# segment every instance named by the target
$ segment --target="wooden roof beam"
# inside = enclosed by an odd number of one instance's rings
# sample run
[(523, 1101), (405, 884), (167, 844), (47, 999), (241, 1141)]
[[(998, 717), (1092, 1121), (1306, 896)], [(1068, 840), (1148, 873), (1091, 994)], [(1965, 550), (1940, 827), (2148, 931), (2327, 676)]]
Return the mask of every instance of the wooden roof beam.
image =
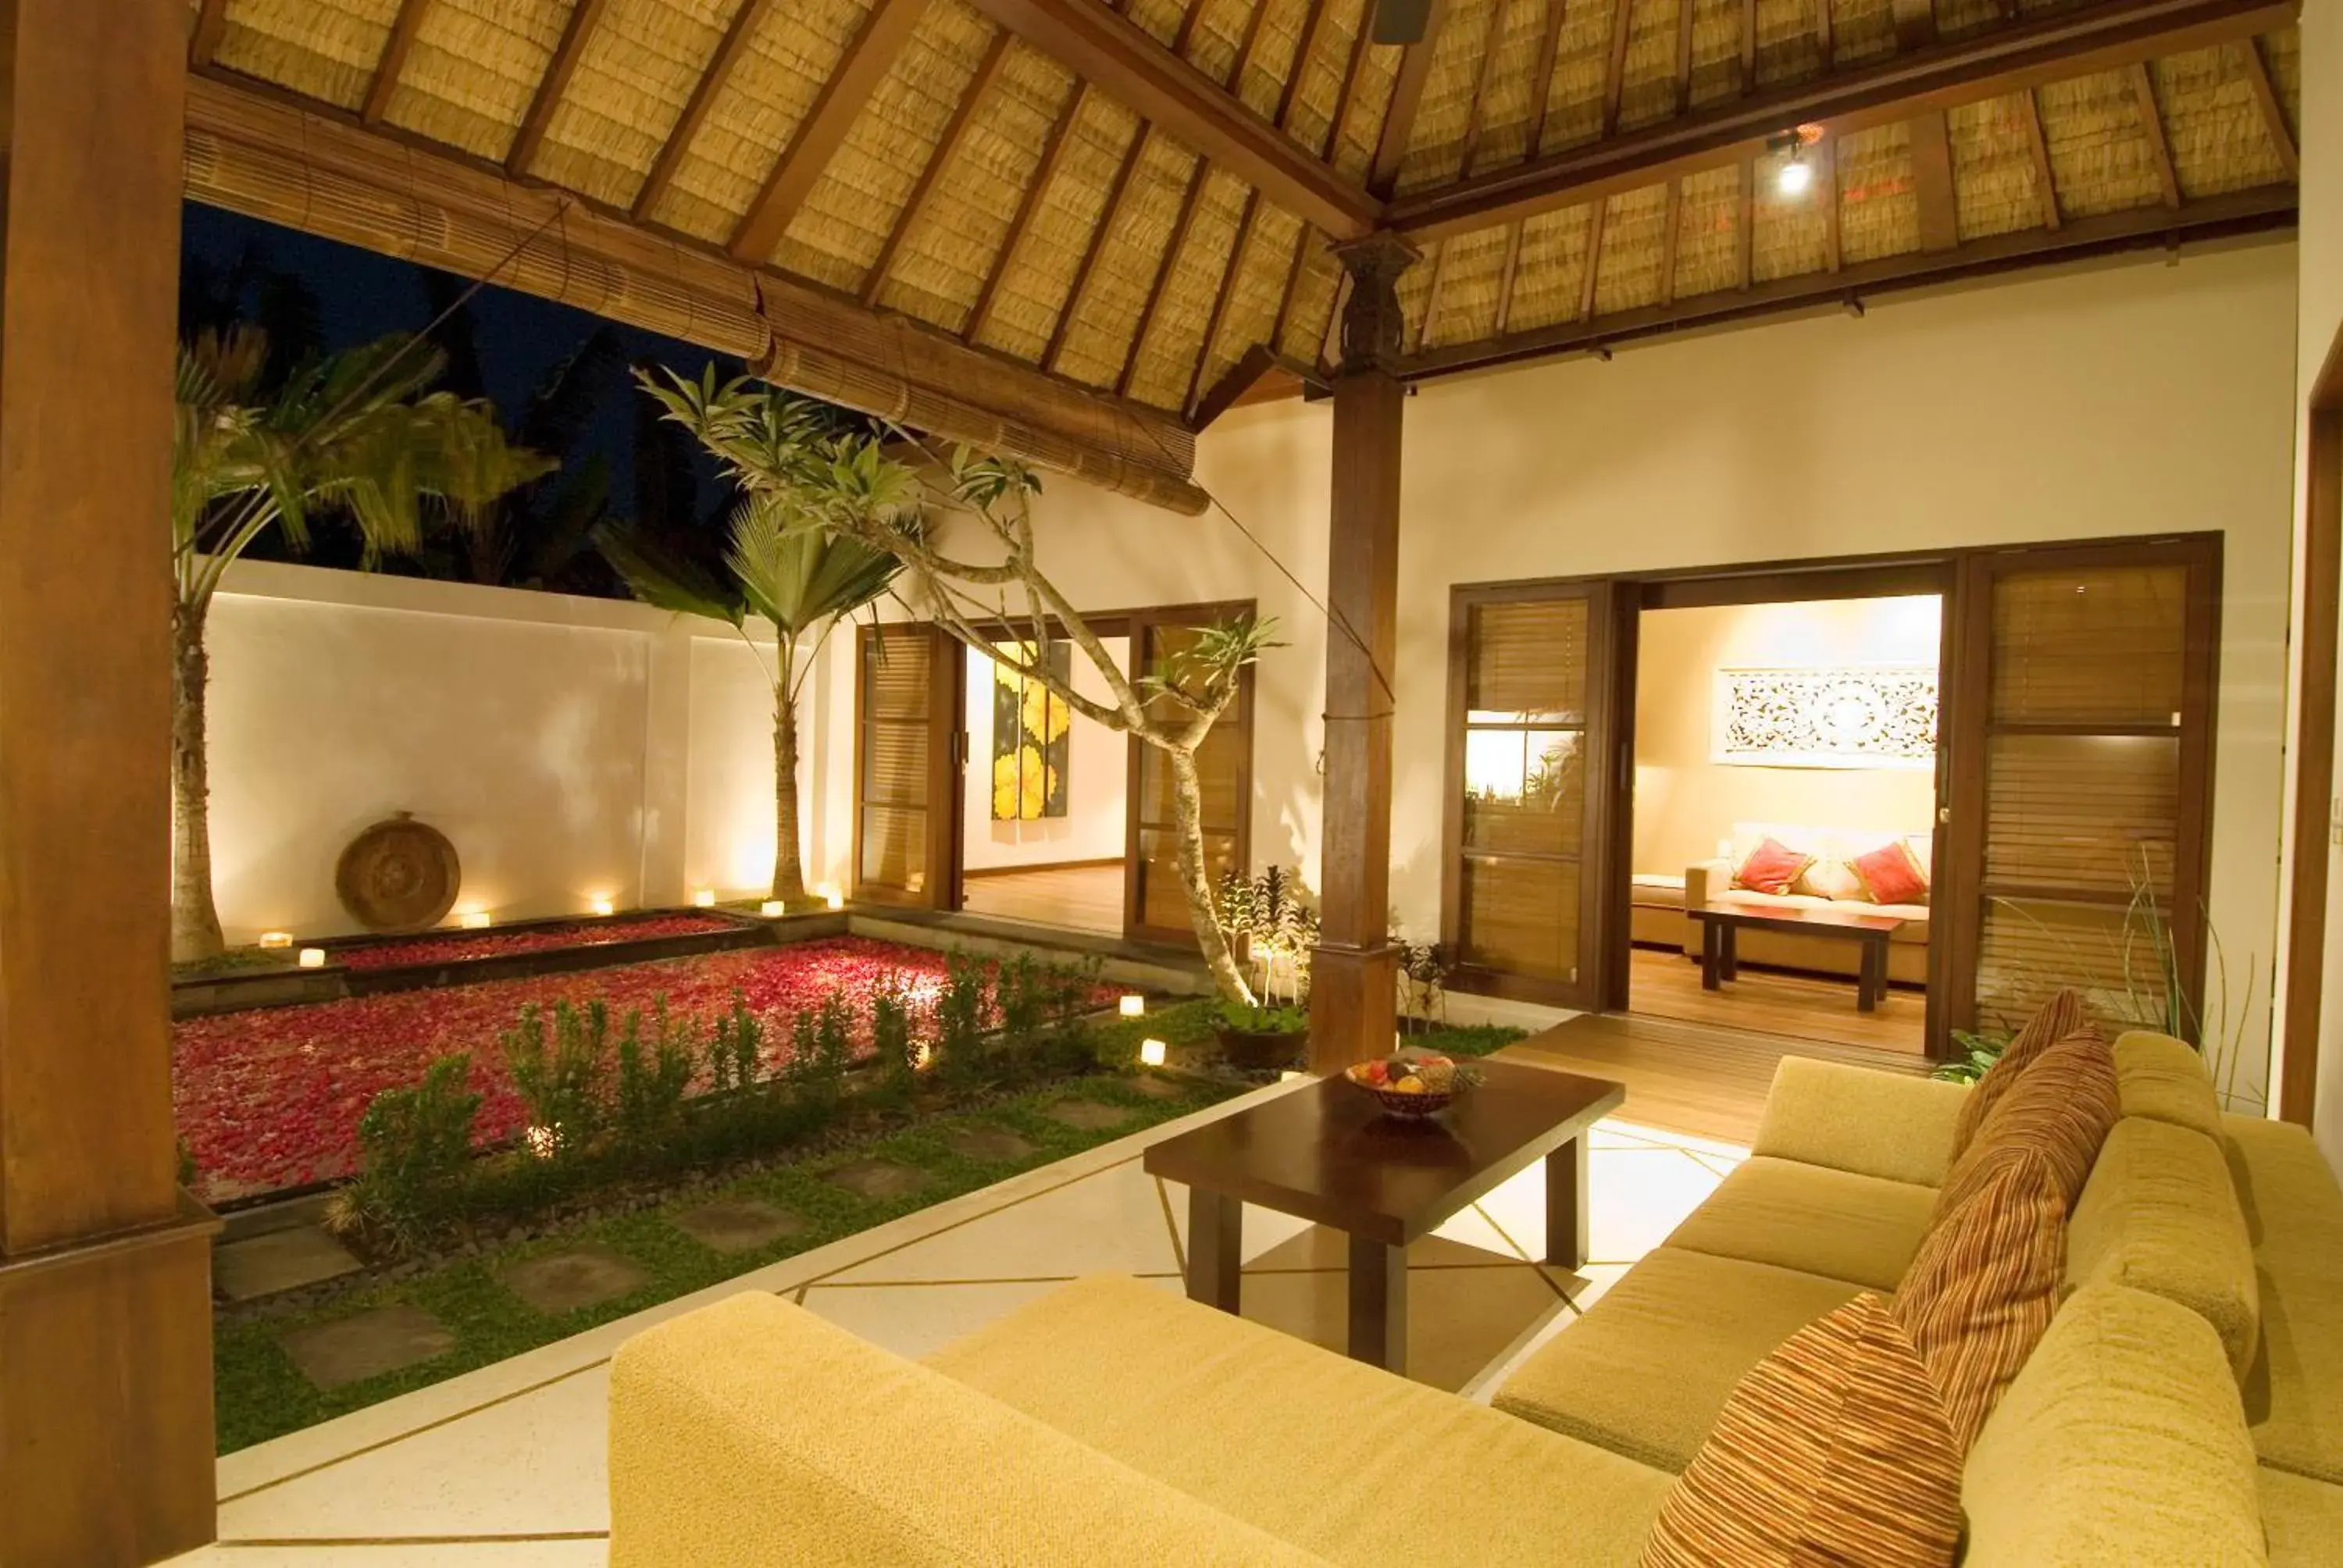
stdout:
[(1925, 48), (1937, 40), (1938, 31), (1933, 0), (1891, 0), (1891, 16), (1898, 51), (1909, 52)]
[(1200, 432), (1231, 408), (1243, 403), (1265, 378), (1274, 376), (1290, 377), (1305, 390), (1325, 386), (1317, 369), (1256, 343), (1248, 349), (1197, 403), (1190, 424)]
[(1624, 340), (1824, 304), (1866, 293), (1886, 292), (2087, 256), (2167, 245), (2176, 239), (2266, 230), (2292, 223), (2298, 196), (2293, 186), (2268, 186), (2191, 201), (2176, 213), (2158, 205), (2072, 220), (2056, 233), (2034, 227), (1973, 240), (1950, 252), (1916, 252), (1848, 266), (1836, 274), (1822, 271), (1758, 282), (1741, 290), (1722, 289), (1664, 305), (1588, 317), (1487, 341), (1426, 350), (1403, 362), (1402, 375), (1415, 379), (1616, 345)]
[[(1370, 191), (1388, 196), (1395, 181), (1409, 144), (1449, 9), (1448, 0), (1429, 0), (1423, 35), (1419, 41), (1405, 45), (1380, 135), (1368, 182)], [(1372, 25), (1369, 19), (1363, 18), (1363, 29)]]
[(2178, 209), (2183, 198), (2169, 141), (2157, 98), (2152, 76), (2146, 61), (2133, 62), (2128, 72), (2129, 85), (2143, 132), (2149, 144), (2164, 205), (2169, 208)]
[(1127, 397), (1161, 300), (1179, 255), (1186, 242), (1199, 199), (1211, 172), (1207, 160), (1196, 159), (1183, 190), (1182, 198), (1166, 244), (1157, 260), (1152, 277), (1114, 384), (1116, 397)]
[(760, 262), (769, 257), (878, 87), (908, 45), (927, 7), (928, 0), (877, 0), (860, 30), (797, 127), (759, 196), (735, 230), (728, 248), (741, 259)]
[(1612, 28), (1606, 62), (1603, 100), (1602, 136), (1605, 139), (1616, 133), (1624, 93), (1624, 68), (1630, 36), (1630, 24), (1634, 0), (1613, 0)]
[(199, 68), (209, 64), (215, 55), (225, 31), (226, 0), (203, 0), (191, 31), (188, 55), (190, 65)]
[(1006, 64), (1011, 35), (998, 29), (970, 85), (952, 113), (940, 138), (892, 224), (880, 253), (866, 276), (859, 296), (864, 305), (874, 304), (890, 273), (897, 256), (942, 170), (956, 158), (970, 128), (976, 107), (994, 85)]
[(725, 30), (711, 59), (699, 78), (629, 208), (636, 217), (648, 216), (671, 186), (682, 158), (699, 132), (713, 102), (727, 83), (772, 0), (744, 0)]
[(2236, 45), (2242, 58), (2242, 68), (2280, 162), (2289, 177), (2299, 179), (2300, 163), (2298, 147), (2275, 89), (2257, 39), (2247, 37)]
[(1541, 149), (1550, 109), (1553, 81), (1558, 57), (1562, 24), (1566, 11), (1565, 0), (1546, 0), (1544, 20), (1532, 79), (1525, 156), (1535, 157)]
[(1046, 136), (1033, 178), (1025, 188), (960, 336), (966, 342), (979, 341), (990, 319), (1002, 282), (1046, 189), (1052, 183), (1070, 146), (1069, 132), (1090, 92), (1087, 84), (1076, 83), (1068, 93)]
[(1959, 242), (1956, 197), (1946, 114), (1940, 109), (1916, 116), (1910, 124), (1910, 146), (1921, 247), (1924, 252), (1942, 252), (1955, 249)]
[(578, 0), (570, 14), (555, 53), (538, 85), (508, 151), (506, 166), (516, 175), (526, 176), (541, 145), (553, 115), (577, 69), (588, 41), (606, 7), (607, 0)]
[(1124, 16), (1091, 0), (973, 0), (975, 8), (1175, 138), (1312, 223), (1342, 238), (1359, 237), (1377, 226), (1383, 204), (1279, 132), (1224, 87)]
[(1192, 369), (1182, 407), (1192, 412), (1198, 404), (1202, 375), (1234, 297), (1246, 252), (1259, 210), (1260, 194), (1258, 189), (1248, 191)]
[(401, 0), (358, 113), (362, 124), (377, 125), (384, 117), (429, 0)]
[(1063, 306), (1056, 320), (1041, 361), (1045, 368), (1054, 369), (1092, 276), (1097, 263), (1117, 219), (1127, 189), (1154, 133), (1151, 126), (1143, 120), (1137, 125), (1103, 200), (1099, 219), (1091, 230)]
[(2235, 41), (2293, 23), (2297, 0), (2101, 0), (2081, 8), (2046, 14), (1845, 69), (1815, 80), (1783, 85), (1438, 189), (1413, 194), (1392, 202), (1385, 225), (1421, 244), (1742, 159), (1763, 151), (1767, 139), (1794, 126), (1815, 126), (1835, 136), (2174, 52)]
[(2030, 154), (2034, 166), (2045, 227), (2055, 232), (2062, 226), (2055, 173), (2050, 159), (2037, 98), (2032, 88), (2022, 92), (2025, 125), (2028, 135)]

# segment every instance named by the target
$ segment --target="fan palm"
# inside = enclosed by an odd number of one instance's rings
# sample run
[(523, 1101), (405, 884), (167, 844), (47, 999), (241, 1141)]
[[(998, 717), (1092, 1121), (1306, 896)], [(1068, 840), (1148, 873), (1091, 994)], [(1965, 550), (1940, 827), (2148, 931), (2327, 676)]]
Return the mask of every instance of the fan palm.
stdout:
[(799, 821), (797, 704), (815, 656), (836, 627), (884, 594), (900, 568), (894, 557), (852, 539), (804, 525), (783, 493), (750, 495), (734, 512), (722, 578), (663, 548), (641, 532), (606, 527), (597, 538), (604, 554), (638, 598), (659, 608), (725, 620), (740, 629), (752, 613), (771, 624), (776, 635), (776, 658), (769, 671), (774, 690), (775, 855), (769, 897), (789, 902), (806, 899)]
[(435, 498), (459, 514), (489, 507), (501, 495), (551, 470), (552, 460), (508, 442), (489, 406), (427, 390), (443, 367), (438, 354), (398, 335), (302, 365), (269, 386), (269, 344), (261, 329), (240, 327), (201, 333), (178, 349), (173, 472), (174, 661), (173, 781), (176, 829), (173, 890), (173, 957), (183, 961), (217, 956), (224, 945), (212, 892), (206, 742), (206, 618), (227, 566), (273, 527), (297, 549), (307, 545), (310, 518), (324, 511), (347, 516), (359, 529), (367, 566), (417, 547), (424, 498)]

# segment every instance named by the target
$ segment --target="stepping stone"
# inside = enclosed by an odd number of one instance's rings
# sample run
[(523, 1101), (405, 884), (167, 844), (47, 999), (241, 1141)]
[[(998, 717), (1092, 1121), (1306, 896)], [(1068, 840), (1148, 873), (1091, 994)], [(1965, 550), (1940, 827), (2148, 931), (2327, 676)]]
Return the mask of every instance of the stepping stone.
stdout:
[(395, 1303), (328, 1322), (311, 1325), (285, 1333), (280, 1342), (299, 1371), (317, 1387), (325, 1392), (407, 1368), (447, 1352), (458, 1344), (455, 1333), (421, 1308)]
[(214, 1250), (214, 1282), (219, 1292), (231, 1302), (243, 1302), (288, 1292), (359, 1271), (359, 1261), (324, 1230), (312, 1226), (299, 1226), (221, 1244)]
[(912, 1195), (925, 1187), (930, 1180), (926, 1172), (917, 1168), (882, 1160), (870, 1159), (850, 1162), (824, 1174), (822, 1180), (857, 1196), (872, 1201), (890, 1201)]
[(1069, 1127), (1086, 1131), (1103, 1131), (1124, 1125), (1135, 1113), (1130, 1109), (1081, 1099), (1069, 1099), (1046, 1108), (1042, 1114)]
[(1186, 1085), (1150, 1073), (1142, 1073), (1124, 1083), (1126, 1087), (1145, 1097), (1160, 1101), (1166, 1101), (1182, 1098), (1188, 1091)]
[(590, 1308), (628, 1294), (641, 1288), (649, 1280), (648, 1272), (632, 1261), (605, 1248), (588, 1247), (538, 1257), (508, 1268), (501, 1275), (504, 1285), (528, 1305), (550, 1316)]
[(740, 1199), (715, 1201), (673, 1217), (671, 1222), (687, 1235), (720, 1254), (730, 1255), (759, 1250), (778, 1241), (804, 1232), (809, 1223), (800, 1216), (759, 1200)]
[(1014, 1133), (990, 1126), (955, 1130), (944, 1137), (943, 1143), (955, 1155), (976, 1161), (991, 1163), (1018, 1161), (1031, 1157), (1036, 1151), (1034, 1145)]

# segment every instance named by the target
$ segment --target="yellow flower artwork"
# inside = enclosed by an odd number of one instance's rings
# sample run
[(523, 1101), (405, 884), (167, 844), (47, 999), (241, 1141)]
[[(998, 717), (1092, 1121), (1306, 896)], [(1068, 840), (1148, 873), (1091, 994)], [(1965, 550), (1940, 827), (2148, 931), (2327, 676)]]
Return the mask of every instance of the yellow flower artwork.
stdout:
[[(1028, 821), (1065, 816), (1071, 715), (1068, 704), (1046, 685), (1007, 663), (994, 662), (991, 817), (995, 821)], [(1071, 683), (1071, 648), (1061, 641), (1043, 650), (1031, 644), (1003, 644), (1003, 652), (1025, 666), (1045, 668), (1055, 680)]]

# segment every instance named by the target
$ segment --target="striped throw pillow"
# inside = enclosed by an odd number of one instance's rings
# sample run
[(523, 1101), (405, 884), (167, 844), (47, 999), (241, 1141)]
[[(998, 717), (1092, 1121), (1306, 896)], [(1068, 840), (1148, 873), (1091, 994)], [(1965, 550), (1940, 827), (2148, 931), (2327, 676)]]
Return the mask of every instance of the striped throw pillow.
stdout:
[(1996, 1103), (1966, 1148), (1952, 1161), (1929, 1221), (1932, 1230), (2007, 1161), (2031, 1153), (2046, 1160), (2066, 1211), (2072, 1211), (2104, 1141), (2119, 1115), (2118, 1082), (2111, 1048), (2092, 1030), (2071, 1035), (2040, 1052), (2023, 1076)]
[(1999, 1161), (1982, 1182), (1928, 1231), (1899, 1286), (1893, 1311), (1912, 1339), (1942, 1396), (1957, 1450), (1965, 1457), (1989, 1413), (2053, 1320), (2064, 1274), (2067, 1207), (2050, 1161), (2028, 1150)]
[(1643, 1568), (1807, 1568), (1817, 1563), (1863, 1564), (1869, 1568), (1943, 1568), (1952, 1563), (1961, 1530), (1961, 1463), (1942, 1401), (1917, 1351), (1879, 1296), (1864, 1294), (1797, 1332), (1749, 1372), (1731, 1393), (1704, 1445), (1667, 1494), (1643, 1552)]
[(2062, 989), (2043, 1003), (2019, 1030), (1996, 1062), (1979, 1080), (1963, 1103), (1955, 1123), (1954, 1151), (1956, 1159), (1965, 1150), (1992, 1109), (2017, 1081), (2025, 1070), (2053, 1044), (2089, 1027), (2079, 996), (2071, 989)]

